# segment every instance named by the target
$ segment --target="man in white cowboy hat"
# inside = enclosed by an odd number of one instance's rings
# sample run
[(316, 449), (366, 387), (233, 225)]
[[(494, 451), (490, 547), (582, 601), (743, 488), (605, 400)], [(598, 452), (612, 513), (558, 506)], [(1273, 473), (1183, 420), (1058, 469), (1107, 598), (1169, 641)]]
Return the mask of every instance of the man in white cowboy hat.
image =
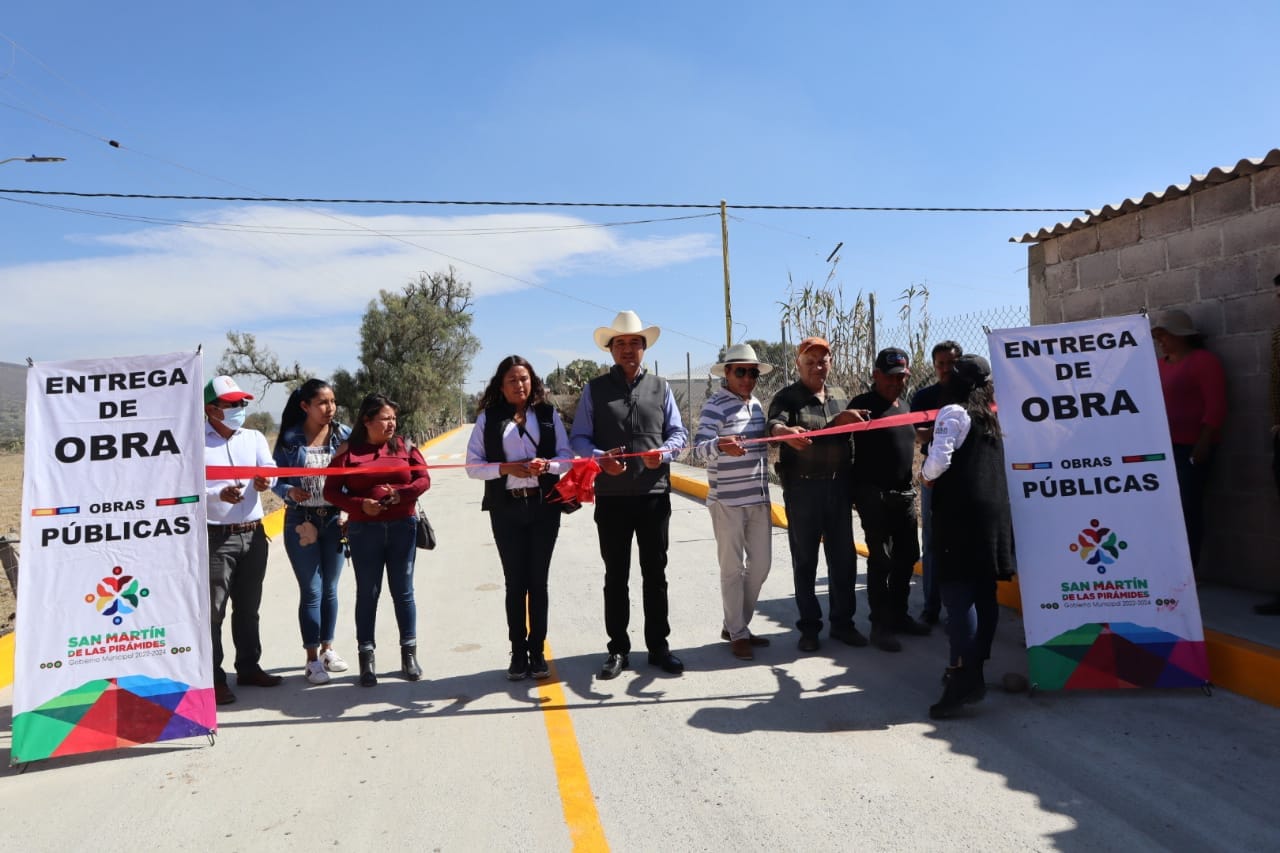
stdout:
[(748, 628), (763, 584), (771, 569), (772, 533), (767, 444), (760, 442), (744, 444), (744, 440), (764, 438), (766, 419), (763, 406), (753, 393), (759, 377), (771, 373), (773, 366), (761, 362), (750, 344), (737, 344), (728, 348), (723, 362), (711, 366), (711, 375), (722, 378), (721, 387), (705, 401), (689, 455), (706, 464), (709, 489), (707, 502), (717, 546), (724, 620), (721, 637), (730, 642), (731, 653), (741, 661), (754, 658), (753, 647), (769, 646), (768, 638), (752, 635)]
[(683, 672), (683, 662), (670, 651), (666, 570), (670, 511), (669, 462), (688, 440), (673, 394), (666, 381), (644, 370), (642, 362), (645, 351), (657, 341), (661, 330), (656, 326), (644, 327), (634, 311), (621, 311), (610, 326), (595, 329), (595, 343), (613, 356), (614, 368), (584, 385), (569, 441), (576, 455), (596, 457), (603, 471), (595, 481), (596, 501), (595, 518), (605, 572), (604, 592), (608, 655), (599, 676), (611, 680), (629, 665), (629, 581), (632, 538), (637, 542), (643, 585), (644, 630), (649, 663), (672, 675)]

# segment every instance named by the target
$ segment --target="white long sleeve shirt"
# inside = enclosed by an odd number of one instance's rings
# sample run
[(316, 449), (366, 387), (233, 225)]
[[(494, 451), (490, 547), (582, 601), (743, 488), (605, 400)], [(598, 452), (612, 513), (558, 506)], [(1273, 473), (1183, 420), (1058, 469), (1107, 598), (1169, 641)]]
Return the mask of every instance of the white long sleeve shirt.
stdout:
[(971, 425), (971, 418), (962, 406), (951, 404), (940, 409), (936, 417), (932, 442), (928, 454), (921, 468), (923, 478), (930, 481), (936, 480), (950, 468), (952, 454), (966, 441)]
[[(209, 524), (222, 525), (262, 520), (264, 513), (259, 494), (253, 486), (252, 478), (237, 479), (206, 480), (207, 520)], [(232, 466), (277, 467), (263, 434), (253, 429), (241, 428), (226, 440), (206, 421), (205, 430), (205, 465), (210, 466)], [(244, 499), (235, 505), (221, 501), (219, 494), (227, 485), (242, 485)]]
[[(540, 429), (534, 417), (527, 417), (523, 434), (514, 421), (508, 423), (503, 432), (502, 440), (505, 459), (495, 461), (489, 460), (485, 457), (484, 435), (487, 422), (486, 412), (480, 412), (468, 442), (466, 456), (468, 477), (481, 480), (497, 479), (500, 475), (499, 468), (501, 463), (526, 461), (537, 456), (537, 448), (540, 437)], [(558, 412), (553, 412), (556, 446), (556, 456), (550, 460), (549, 471), (555, 474), (563, 474), (572, 467), (573, 452), (570, 447), (568, 437)], [(539, 485), (536, 477), (528, 478), (508, 476), (507, 489), (534, 488)]]

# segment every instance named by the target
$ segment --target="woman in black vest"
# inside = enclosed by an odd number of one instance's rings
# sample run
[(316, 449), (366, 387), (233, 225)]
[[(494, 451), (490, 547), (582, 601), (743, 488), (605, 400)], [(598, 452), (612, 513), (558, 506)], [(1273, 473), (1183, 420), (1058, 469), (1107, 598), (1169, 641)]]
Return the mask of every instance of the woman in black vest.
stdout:
[(489, 512), (491, 526), (504, 573), (506, 589), (505, 602), (511, 653), (507, 679), (547, 678), (550, 674), (544, 650), (547, 625), (549, 568), (560, 525), (561, 505), (546, 503), (546, 496), (573, 458), (561, 416), (546, 402), (543, 384), (529, 362), (516, 354), (502, 359), (481, 398), (478, 417), (467, 447), (468, 476), (486, 481), (482, 509)]
[(943, 697), (929, 709), (934, 719), (950, 717), (964, 705), (979, 702), (985, 695), (984, 663), (989, 656), (998, 618), (996, 579), (1009, 577), (1013, 571), (1011, 512), (1005, 476), (1003, 442), (998, 421), (992, 406), (994, 399), (989, 364), (982, 356), (964, 355), (956, 360), (946, 393), (948, 403), (937, 412), (932, 444), (920, 474), (925, 486), (932, 488), (932, 545), (935, 555), (935, 574), (947, 612), (950, 658)]

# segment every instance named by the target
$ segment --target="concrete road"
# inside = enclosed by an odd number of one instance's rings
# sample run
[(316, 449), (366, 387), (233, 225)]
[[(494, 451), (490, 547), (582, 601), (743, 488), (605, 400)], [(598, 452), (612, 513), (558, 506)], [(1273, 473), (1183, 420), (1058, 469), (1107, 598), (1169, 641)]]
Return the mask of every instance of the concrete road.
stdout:
[[(501, 572), (480, 502), (481, 486), (456, 469), (436, 471), (425, 503), (442, 544), (419, 556), (416, 584), (424, 681), (410, 684), (395, 677), (395, 621), (385, 600), (379, 618), (381, 684), (359, 689), (353, 672), (317, 688), (302, 678), (294, 580), (279, 541), (273, 546), (264, 611), (264, 666), (287, 677), (279, 689), (239, 688), (240, 701), (222, 712), (217, 742), (183, 741), (39, 763), (20, 775), (7, 767), (11, 687), (0, 694), (0, 850), (565, 850), (569, 849), (664, 850), (1280, 850), (1280, 711), (1220, 690), (1210, 698), (1199, 691), (1009, 695), (997, 689), (967, 717), (934, 724), (927, 716), (945, 660), (944, 637), (908, 638), (900, 655), (825, 643), (816, 655), (797, 652), (785, 530), (774, 536), (774, 564), (754, 630), (774, 640), (751, 664), (734, 660), (721, 640), (718, 579), (707, 511), (699, 502), (674, 495), (669, 574), (673, 647), (689, 666), (683, 677), (667, 677), (633, 654), (633, 669), (611, 682), (594, 678), (604, 655), (600, 565), (590, 507), (565, 519), (552, 571), (550, 652), (554, 683), (508, 682)], [(1020, 621), (1005, 611), (987, 680), (1026, 668)], [(339, 650), (354, 663), (353, 581), (349, 567), (343, 578)], [(428, 451), (441, 462), (459, 462), (466, 435), (458, 434)], [(638, 572), (633, 588), (633, 640), (642, 649)]]

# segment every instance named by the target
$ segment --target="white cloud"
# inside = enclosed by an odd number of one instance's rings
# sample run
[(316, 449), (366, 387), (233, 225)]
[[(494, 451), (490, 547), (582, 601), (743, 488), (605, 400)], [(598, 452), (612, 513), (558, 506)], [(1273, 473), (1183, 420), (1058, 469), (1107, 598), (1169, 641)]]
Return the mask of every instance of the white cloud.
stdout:
[(296, 360), (324, 375), (339, 364), (354, 368), (360, 316), (381, 289), (396, 290), (422, 271), (438, 271), (453, 263), (462, 279), (471, 281), (476, 299), (530, 287), (526, 282), (566, 289), (558, 277), (588, 273), (597, 276), (675, 265), (718, 252), (712, 235), (693, 234), (630, 239), (616, 229), (592, 227), (584, 220), (559, 214), (521, 213), (447, 217), (402, 215), (367, 216), (256, 205), (223, 208), (198, 217), (204, 227), (150, 226), (105, 235), (69, 237), (92, 256), (0, 267), (0, 287), (6, 295), (8, 359), (18, 360), (29, 354), (41, 360), (168, 351), (205, 343), (209, 370), (216, 363), (229, 329), (254, 332), (286, 361)]

